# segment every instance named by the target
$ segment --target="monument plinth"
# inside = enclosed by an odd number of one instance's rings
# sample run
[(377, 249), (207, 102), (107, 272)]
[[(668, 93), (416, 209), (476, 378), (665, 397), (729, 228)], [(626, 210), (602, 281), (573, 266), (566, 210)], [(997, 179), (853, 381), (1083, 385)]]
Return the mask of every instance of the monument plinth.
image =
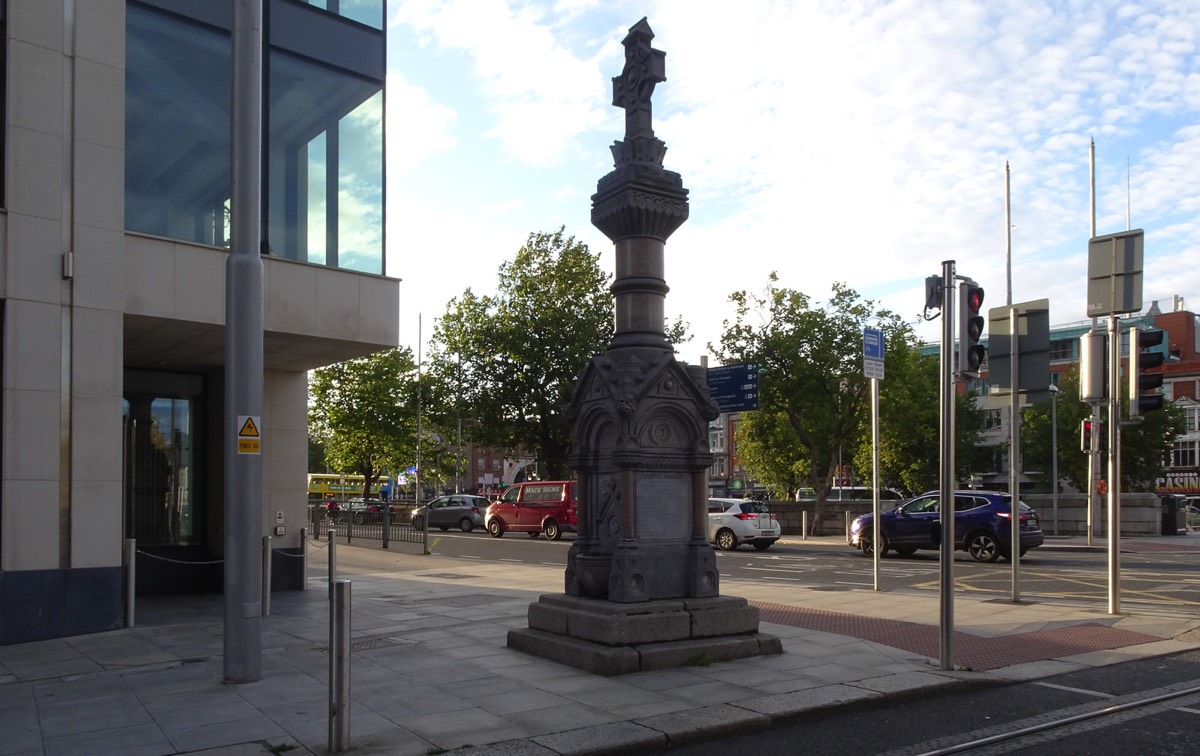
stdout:
[(626, 62), (621, 76), (614, 78), (614, 105), (626, 109), (626, 139), (613, 144), (614, 170), (599, 180), (593, 200), (592, 223), (615, 243), (614, 336), (606, 352), (593, 358), (581, 372), (569, 412), (574, 429), (571, 463), (579, 479), (578, 535), (568, 554), (564, 595), (545, 595), (529, 609), (529, 628), (509, 631), (508, 646), (603, 675), (682, 666), (702, 660), (719, 661), (782, 651), (779, 639), (758, 633), (759, 612), (742, 598), (721, 596), (714, 551), (707, 539), (707, 471), (713, 461), (708, 442), (708, 423), (720, 414), (709, 393), (703, 368), (678, 363), (665, 333), (665, 240), (688, 219), (687, 193), (678, 174), (662, 168), (666, 145), (653, 134), (650, 101), (655, 85), (665, 80), (665, 53), (651, 48), (652, 30), (643, 18), (625, 38)]

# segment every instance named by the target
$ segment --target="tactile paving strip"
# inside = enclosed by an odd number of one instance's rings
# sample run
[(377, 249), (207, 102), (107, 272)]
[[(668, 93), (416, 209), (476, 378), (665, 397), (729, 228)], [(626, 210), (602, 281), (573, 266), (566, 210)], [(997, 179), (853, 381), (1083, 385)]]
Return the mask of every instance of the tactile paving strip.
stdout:
[[(953, 654), (955, 664), (982, 671), (1030, 662), (1061, 658), (1087, 652), (1124, 647), (1163, 640), (1156, 636), (1119, 629), (1096, 623), (1086, 623), (1046, 630), (992, 637), (984, 637), (961, 631), (953, 632)], [(903, 621), (862, 616), (762, 602), (749, 602), (759, 608), (762, 621), (854, 637), (909, 651), (934, 659), (941, 657), (939, 627)]]

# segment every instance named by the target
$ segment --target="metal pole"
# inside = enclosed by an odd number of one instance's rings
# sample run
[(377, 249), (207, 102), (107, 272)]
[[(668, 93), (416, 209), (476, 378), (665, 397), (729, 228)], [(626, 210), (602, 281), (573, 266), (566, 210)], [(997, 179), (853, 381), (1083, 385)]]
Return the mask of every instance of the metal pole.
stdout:
[(1059, 488), (1058, 465), (1057, 418), (1056, 406), (1058, 390), (1057, 386), (1050, 384), (1052, 407), (1052, 487), (1053, 534), (1059, 536)]
[[(1093, 546), (1096, 527), (1097, 487), (1099, 475), (1099, 435), (1093, 431), (1092, 443), (1088, 453), (1087, 523), (1087, 546)], [(1095, 156), (1095, 141), (1090, 138), (1089, 159), (1090, 227), (1090, 238), (1094, 238), (1096, 234)], [(1091, 403), (1092, 429), (1099, 428), (1100, 403)], [(1092, 317), (1092, 331), (1099, 331), (1098, 318)]]
[(331, 582), (330, 602), (329, 679), (329, 701), (328, 750), (333, 753), (339, 753), (349, 748), (350, 726), (350, 701), (351, 666), (350, 641), (351, 609), (351, 581), (342, 579)]
[(1108, 489), (1107, 494), (1109, 614), (1118, 614), (1120, 610), (1120, 553), (1119, 549), (1120, 531), (1120, 457), (1119, 453), (1120, 435), (1120, 334), (1118, 317), (1114, 314), (1109, 317), (1109, 335), (1109, 385), (1107, 429), (1108, 441)]
[(336, 531), (331, 529), (328, 533), (328, 581), (331, 586), (336, 579)]
[(136, 577), (136, 539), (129, 538), (124, 540), (124, 563), (126, 570), (125, 601), (125, 626), (131, 628), (135, 627), (135, 599)]
[(940, 400), (939, 507), (942, 533), (939, 550), (940, 669), (953, 670), (953, 573), (954, 541), (953, 494), (955, 486), (954, 473), (954, 416), (955, 390), (953, 378), (954, 362), (954, 337), (956, 273), (954, 260), (943, 262), (942, 340), (940, 354)]
[[(872, 437), (873, 521), (873, 539), (872, 543), (878, 545), (880, 540), (879, 456), (879, 380), (871, 377)], [(876, 546), (872, 551), (874, 591), (881, 591), (880, 567), (881, 550)]]
[(238, 435), (244, 422), (252, 418), (261, 435), (263, 383), (263, 269), (260, 254), (261, 231), (262, 33), (262, 0), (237, 0), (233, 5), (232, 39), (231, 210), (232, 242), (226, 262), (225, 318), (224, 493), (224, 679), (232, 683), (255, 682), (261, 677), (261, 561), (256, 553), (262, 526), (262, 459), (258, 447), (241, 449)]
[(808, 540), (808, 511), (801, 511), (802, 527), (802, 540)]
[(1020, 515), (1020, 450), (1019, 446), (1020, 434), (1019, 346), (1020, 322), (1020, 308), (1009, 305), (1009, 315), (1011, 327), (1010, 350), (1010, 411), (1009, 482), (1010, 504), (1010, 552), (1011, 576), (1011, 598), (1013, 602), (1019, 602), (1020, 598), (1019, 546), (1020, 542), (1019, 525)]
[(263, 536), (262, 543), (262, 583), (261, 587), (262, 601), (262, 612), (263, 616), (270, 616), (271, 584), (272, 577), (271, 572), (271, 535)]
[(301, 529), (300, 535), (301, 557), (302, 573), (301, 588), (302, 592), (307, 590), (308, 547), (308, 528), (306, 527)]

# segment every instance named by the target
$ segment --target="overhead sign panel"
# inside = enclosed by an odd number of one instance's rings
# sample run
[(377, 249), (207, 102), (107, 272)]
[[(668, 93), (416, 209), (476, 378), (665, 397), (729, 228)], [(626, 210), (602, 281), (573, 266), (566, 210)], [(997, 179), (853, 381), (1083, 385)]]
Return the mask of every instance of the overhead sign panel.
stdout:
[(707, 369), (707, 381), (711, 396), (722, 412), (732, 412), (754, 410), (758, 409), (758, 362), (748, 362), (711, 368)]
[(1092, 317), (1138, 312), (1142, 309), (1142, 290), (1144, 233), (1140, 228), (1093, 238), (1089, 240), (1088, 253), (1087, 316)]

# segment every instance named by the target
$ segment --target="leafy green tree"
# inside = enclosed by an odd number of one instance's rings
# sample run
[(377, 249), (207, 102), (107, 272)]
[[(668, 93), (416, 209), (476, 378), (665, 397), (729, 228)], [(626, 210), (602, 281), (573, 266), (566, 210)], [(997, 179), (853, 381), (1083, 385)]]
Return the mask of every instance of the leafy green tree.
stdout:
[(431, 341), (430, 376), (442, 389), (448, 413), (479, 420), (469, 428), (474, 442), (515, 455), (519, 450), (536, 457), (545, 475), (555, 478), (565, 477), (572, 430), (563, 416), (579, 372), (592, 356), (604, 350), (613, 333), (613, 302), (607, 288), (610, 276), (599, 268), (597, 255), (560, 229), (552, 234), (532, 233), (514, 259), (501, 264), (496, 295), (478, 295), (469, 289), (449, 302), (444, 316), (438, 321)]
[[(761, 410), (745, 413), (736, 429), (736, 447), (739, 459), (757, 482), (765, 486), (771, 493), (771, 498), (790, 498), (793, 493), (807, 484), (810, 464), (785, 413)], [(777, 453), (777, 449), (788, 449), (795, 453), (783, 455)]]
[[(1049, 480), (1052, 468), (1052, 449), (1051, 414), (1057, 416), (1058, 470), (1060, 478), (1069, 482), (1078, 491), (1088, 490), (1088, 458), (1080, 449), (1080, 427), (1084, 418), (1090, 416), (1090, 406), (1079, 401), (1078, 367), (1072, 366), (1061, 375), (1056, 409), (1048, 402), (1026, 408), (1022, 411), (1021, 444), (1026, 468), (1039, 471)], [(1184, 433), (1187, 416), (1177, 407), (1166, 401), (1162, 410), (1148, 413), (1141, 422), (1121, 425), (1121, 475), (1123, 491), (1153, 491), (1155, 480), (1163, 475), (1165, 466), (1171, 455), (1176, 437)], [(1106, 442), (1107, 431), (1100, 441)]]
[(828, 494), (840, 459), (848, 464), (863, 443), (864, 417), (869, 417), (869, 380), (863, 375), (862, 352), (863, 328), (869, 325), (881, 329), (887, 344), (909, 344), (912, 340), (910, 327), (888, 310), (877, 310), (873, 302), (861, 300), (857, 293), (843, 284), (834, 284), (829, 300), (819, 306), (800, 291), (779, 287), (777, 274), (772, 273), (763, 296), (737, 291), (729, 297), (736, 307), (736, 322), (726, 322), (720, 348), (712, 350), (726, 363), (757, 361), (760, 367), (759, 411), (778, 419), (750, 423), (743, 441), (762, 446), (758, 459), (773, 458), (775, 470), (793, 466), (816, 493), (813, 532), (819, 532)]
[[(880, 485), (915, 494), (937, 488), (940, 471), (940, 361), (937, 355), (923, 355), (915, 343), (888, 345), (886, 352), (886, 377), (880, 384), (879, 417)], [(955, 392), (955, 476), (957, 481), (967, 481), (973, 473), (990, 467), (991, 449), (979, 446), (984, 412), (978, 405), (975, 393)], [(862, 441), (855, 456), (855, 466), (869, 478), (872, 465), (869, 407), (863, 416)]]
[(362, 494), (366, 498), (384, 469), (395, 471), (406, 469), (415, 458), (417, 415), (417, 380), (416, 365), (408, 348), (396, 348), (314, 370), (310, 380), (309, 433), (312, 440), (324, 446), (327, 465), (334, 471), (364, 475), (364, 487)]

